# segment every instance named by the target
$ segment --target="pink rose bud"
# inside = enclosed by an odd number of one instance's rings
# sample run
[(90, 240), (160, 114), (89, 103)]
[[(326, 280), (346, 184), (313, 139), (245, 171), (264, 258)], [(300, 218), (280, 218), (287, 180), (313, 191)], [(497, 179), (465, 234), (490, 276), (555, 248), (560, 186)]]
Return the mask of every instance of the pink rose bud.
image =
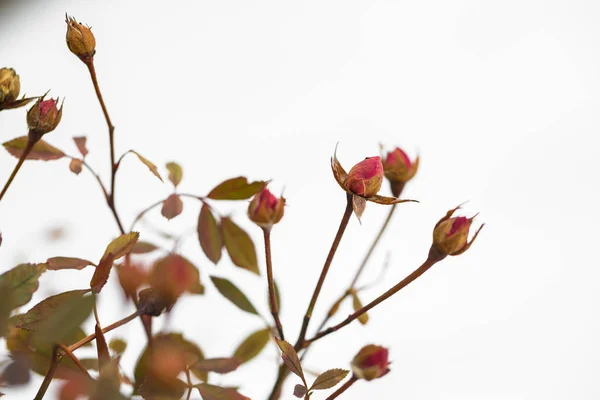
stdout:
[(473, 242), (481, 229), (483, 225), (479, 228), (471, 240), (468, 239), (471, 225), (475, 217), (467, 218), (463, 216), (459, 217), (450, 217), (458, 208), (448, 211), (446, 216), (439, 221), (433, 231), (433, 247), (441, 256), (452, 255), (457, 255), (461, 254), (467, 250)]
[(280, 221), (284, 214), (285, 199), (282, 197), (278, 198), (275, 196), (265, 187), (253, 197), (249, 205), (248, 211), (248, 215), (251, 221), (264, 228), (269, 228)]
[(42, 96), (27, 113), (27, 122), (31, 137), (37, 141), (45, 134), (55, 129), (60, 122), (62, 115), (62, 108), (57, 108), (58, 99), (53, 99), (43, 100)]
[(369, 157), (352, 167), (344, 181), (344, 186), (353, 193), (359, 196), (368, 198), (376, 195), (379, 191), (381, 187), (383, 179), (383, 165), (379, 156)]
[(387, 153), (387, 155), (383, 163), (383, 167), (385, 176), (390, 182), (392, 187), (392, 191), (395, 197), (398, 197), (403, 188), (404, 184), (413, 178), (418, 169), (419, 161), (418, 156), (413, 163), (404, 151), (397, 146), (393, 151)]
[(388, 357), (389, 352), (387, 348), (375, 345), (367, 345), (360, 350), (351, 363), (352, 370), (355, 376), (360, 379), (364, 379), (368, 381), (382, 377), (390, 371)]

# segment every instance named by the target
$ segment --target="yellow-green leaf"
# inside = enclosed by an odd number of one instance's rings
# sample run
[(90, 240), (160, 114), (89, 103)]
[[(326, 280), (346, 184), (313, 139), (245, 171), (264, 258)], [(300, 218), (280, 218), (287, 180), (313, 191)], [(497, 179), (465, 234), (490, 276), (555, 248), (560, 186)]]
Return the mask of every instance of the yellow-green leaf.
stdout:
[(169, 173), (168, 178), (172, 183), (176, 188), (181, 181), (183, 176), (183, 172), (181, 166), (177, 163), (174, 162), (170, 162), (166, 164), (166, 167)]
[(256, 252), (254, 244), (248, 234), (228, 217), (221, 218), (221, 225), (225, 246), (232, 261), (235, 265), (259, 275)]
[(159, 173), (157, 168), (156, 165), (138, 153), (138, 152), (131, 150), (131, 152), (135, 154), (143, 164), (145, 164), (152, 173), (159, 179), (163, 182), (163, 180)]
[(142, 254), (149, 253), (159, 248), (155, 245), (151, 243), (143, 241), (138, 241), (133, 247), (131, 251), (132, 254)]
[(223, 239), (221, 230), (216, 220), (209, 207), (205, 204), (202, 205), (198, 220), (197, 231), (200, 244), (202, 249), (209, 260), (216, 264), (220, 261), (222, 255)]
[[(26, 159), (31, 160), (41, 160), (46, 161), (59, 159), (65, 156), (64, 152), (54, 147), (43, 140), (39, 140), (33, 147)], [(15, 157), (20, 158), (26, 147), (29, 140), (27, 136), (22, 136), (4, 143), (3, 145), (9, 153)]]
[(331, 388), (335, 386), (346, 377), (349, 372), (348, 370), (340, 369), (331, 369), (326, 371), (319, 375), (313, 383), (309, 390), (322, 390)]
[(16, 327), (30, 331), (38, 331), (45, 321), (61, 307), (69, 303), (74, 304), (79, 302), (85, 294), (89, 292), (89, 288), (84, 290), (76, 290), (64, 292), (47, 298), (37, 304), (24, 314), (20, 315)]
[(235, 357), (230, 358), (216, 358), (200, 360), (191, 366), (199, 371), (214, 372), (221, 374), (225, 374), (236, 370), (241, 364), (241, 360)]
[(234, 357), (239, 358), (244, 363), (249, 361), (258, 355), (262, 351), (269, 341), (270, 337), (270, 328), (267, 328), (254, 332), (245, 339), (237, 348), (234, 353)]
[(211, 280), (217, 289), (221, 294), (235, 305), (242, 310), (252, 314), (258, 315), (258, 312), (243, 292), (236, 287), (232, 282), (224, 278), (214, 277), (216, 276), (211, 276)]
[(46, 261), (48, 270), (52, 270), (73, 269), (80, 270), (90, 265), (96, 265), (88, 260), (78, 258), (70, 257), (53, 257)]
[(194, 386), (198, 389), (203, 400), (247, 400), (248, 397), (242, 395), (232, 388), (227, 388), (209, 384), (207, 383), (203, 383)]
[[(362, 308), (363, 306), (358, 296), (355, 292), (352, 293), (353, 301), (353, 307), (355, 312)], [(362, 313), (358, 318), (359, 322), (363, 325), (367, 324), (369, 317), (367, 313)]]
[(217, 200), (241, 200), (250, 198), (263, 188), (266, 182), (262, 181), (248, 182), (247, 178), (243, 177), (238, 177), (229, 179), (221, 183), (211, 190), (207, 197)]
[(33, 294), (39, 287), (39, 277), (47, 268), (46, 264), (21, 264), (8, 271), (0, 275), (0, 283), (4, 290), (11, 292), (11, 307), (16, 308), (25, 305), (30, 301)]
[(277, 344), (282, 352), (282, 358), (284, 362), (290, 371), (300, 377), (306, 386), (306, 383), (302, 367), (298, 356), (295, 350), (293, 345), (283, 340), (276, 339)]
[(115, 261), (129, 253), (133, 248), (137, 242), (139, 238), (139, 232), (132, 232), (127, 234), (124, 234), (113, 240), (107, 247), (102, 258), (106, 258), (111, 253)]
[(127, 347), (127, 342), (126, 342), (122, 339), (118, 338), (114, 338), (110, 341), (109, 346), (109, 348), (114, 352), (118, 354), (120, 354), (124, 353)]

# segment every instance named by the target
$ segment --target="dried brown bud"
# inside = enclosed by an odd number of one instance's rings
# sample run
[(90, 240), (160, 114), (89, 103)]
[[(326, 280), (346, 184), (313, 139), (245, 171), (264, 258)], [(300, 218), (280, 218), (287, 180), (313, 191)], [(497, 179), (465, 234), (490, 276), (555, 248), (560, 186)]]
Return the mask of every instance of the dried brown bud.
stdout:
[(67, 27), (66, 40), (69, 50), (80, 58), (85, 63), (92, 61), (94, 56), (96, 43), (95, 38), (90, 28), (76, 21), (75, 18), (66, 16)]
[(0, 68), (0, 107), (5, 104), (9, 104), (14, 102), (17, 99), (20, 92), (20, 78), (12, 68)]
[(29, 134), (30, 138), (36, 141), (40, 139), (45, 134), (55, 129), (60, 122), (62, 115), (62, 103), (60, 109), (58, 107), (57, 109), (58, 99), (52, 99), (44, 100), (44, 96), (42, 96), (27, 113), (27, 122), (29, 129)]

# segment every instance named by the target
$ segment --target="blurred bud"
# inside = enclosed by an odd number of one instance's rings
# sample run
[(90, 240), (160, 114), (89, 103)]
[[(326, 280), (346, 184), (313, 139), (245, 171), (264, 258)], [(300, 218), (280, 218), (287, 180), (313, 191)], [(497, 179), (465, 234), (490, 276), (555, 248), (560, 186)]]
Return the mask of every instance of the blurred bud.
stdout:
[(471, 245), (484, 225), (480, 227), (470, 241), (468, 240), (470, 227), (475, 216), (471, 218), (462, 217), (452, 217), (453, 213), (461, 206), (449, 211), (436, 225), (433, 232), (433, 242), (432, 249), (435, 249), (443, 257), (450, 255), (452, 256), (464, 253)]
[(127, 298), (134, 297), (138, 289), (148, 281), (148, 275), (145, 269), (139, 265), (125, 262), (118, 267), (117, 271), (119, 282)]
[(37, 141), (45, 134), (55, 129), (60, 122), (62, 115), (62, 106), (57, 108), (58, 99), (55, 100), (51, 98), (45, 101), (42, 95), (27, 113), (27, 122), (29, 129), (29, 135), (30, 139)]
[(85, 63), (92, 61), (94, 56), (96, 43), (95, 38), (90, 28), (76, 21), (75, 18), (66, 16), (67, 27), (66, 40), (69, 50), (80, 58)]
[(348, 190), (357, 195), (368, 198), (376, 195), (379, 191), (381, 187), (383, 178), (383, 168), (380, 156), (376, 156), (374, 157), (369, 157), (352, 167), (344, 181), (344, 185)]
[(202, 293), (204, 289), (199, 282), (199, 273), (195, 266), (182, 256), (175, 254), (171, 254), (155, 262), (149, 277), (149, 282), (151, 286), (169, 305), (169, 309), (174, 305), (178, 298), (185, 292), (198, 293)]
[(284, 214), (285, 199), (282, 197), (278, 198), (275, 196), (265, 187), (258, 193), (254, 196), (249, 205), (248, 211), (248, 215), (251, 221), (264, 228), (269, 228), (280, 221)]
[(360, 350), (351, 363), (353, 373), (357, 378), (369, 381), (383, 376), (389, 372), (388, 349), (384, 347), (375, 345), (367, 345)]
[(0, 68), (0, 106), (11, 103), (17, 100), (20, 90), (20, 80), (19, 75), (17, 75), (14, 69), (10, 68)]
[(393, 151), (388, 152), (383, 162), (383, 166), (385, 177), (390, 181), (392, 192), (395, 197), (399, 196), (406, 182), (412, 179), (418, 170), (419, 160), (418, 156), (414, 161), (411, 161), (405, 152), (397, 146)]
[(139, 298), (138, 309), (142, 315), (155, 316), (159, 316), (165, 309), (168, 305), (166, 301), (162, 297), (159, 293), (155, 291), (151, 288), (143, 289), (139, 294)]

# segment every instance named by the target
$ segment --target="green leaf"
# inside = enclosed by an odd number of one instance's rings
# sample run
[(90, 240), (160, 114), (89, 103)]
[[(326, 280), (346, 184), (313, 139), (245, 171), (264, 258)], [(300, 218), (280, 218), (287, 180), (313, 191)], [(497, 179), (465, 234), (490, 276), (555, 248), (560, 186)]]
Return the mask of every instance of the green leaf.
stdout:
[(238, 393), (236, 389), (230, 388), (226, 388), (206, 383), (202, 383), (194, 386), (198, 389), (203, 400), (247, 400), (248, 398)]
[(96, 265), (90, 261), (84, 259), (69, 257), (53, 257), (46, 261), (48, 270), (52, 270), (73, 269), (80, 270), (90, 265)]
[(221, 221), (221, 225), (225, 246), (232, 261), (235, 265), (259, 275), (256, 252), (255, 247), (249, 235), (229, 218), (224, 216)]
[(335, 386), (346, 377), (349, 372), (348, 370), (338, 369), (331, 369), (324, 372), (318, 376), (314, 382), (309, 390), (322, 390), (331, 388)]
[(216, 264), (220, 261), (222, 255), (223, 239), (222, 233), (217, 222), (208, 205), (203, 204), (199, 216), (197, 230), (199, 241), (202, 249), (209, 260)]
[(145, 164), (152, 173), (162, 182), (163, 182), (163, 180), (159, 173), (157, 168), (156, 165), (135, 151), (131, 150), (131, 152), (135, 154), (143, 164)]
[(283, 340), (276, 339), (277, 344), (282, 352), (282, 358), (284, 362), (290, 371), (300, 377), (305, 385), (306, 386), (306, 382), (300, 361), (296, 352), (293, 346), (289, 343)]
[(240, 200), (247, 199), (253, 196), (265, 186), (266, 182), (262, 181), (248, 182), (247, 178), (243, 177), (237, 177), (235, 178), (229, 179), (221, 183), (211, 190), (207, 197), (216, 200)]
[(244, 362), (244, 363), (249, 361), (258, 355), (266, 346), (270, 339), (270, 328), (266, 328), (261, 330), (254, 332), (243, 341), (234, 352), (234, 357), (238, 358)]
[(114, 338), (110, 341), (109, 346), (109, 348), (114, 352), (118, 354), (123, 354), (125, 351), (127, 347), (127, 342), (122, 339), (118, 338)]
[(86, 289), (84, 290), (76, 290), (64, 292), (47, 298), (35, 305), (18, 319), (17, 327), (23, 329), (30, 331), (37, 331), (44, 326), (46, 320), (50, 318), (54, 314), (62, 307), (69, 304), (76, 304), (81, 301), (83, 296), (91, 290)]
[(8, 271), (0, 275), (0, 284), (4, 286), (3, 290), (11, 291), (11, 296), (12, 302), (11, 307), (16, 308), (26, 304), (31, 300), (33, 293), (39, 288), (39, 277), (47, 268), (46, 264), (21, 264)]
[(175, 194), (171, 194), (164, 202), (161, 210), (161, 214), (166, 218), (170, 220), (174, 218), (180, 214), (183, 210), (183, 203), (179, 195)]
[(178, 163), (172, 162), (166, 163), (166, 167), (169, 172), (168, 178), (172, 183), (176, 188), (181, 181), (183, 176), (183, 172), (181, 167)]
[(252, 314), (259, 315), (255, 308), (243, 292), (236, 287), (232, 282), (224, 278), (222, 278), (211, 276), (210, 278), (217, 289), (221, 294), (235, 305), (242, 310)]
[(216, 358), (200, 360), (192, 366), (194, 368), (199, 371), (214, 372), (221, 374), (225, 374), (236, 370), (241, 364), (241, 360), (235, 357), (230, 358)]
[[(353, 307), (355, 312), (362, 308), (363, 306), (358, 296), (355, 292), (352, 292), (353, 302)], [(363, 325), (367, 324), (369, 317), (367, 313), (362, 313), (358, 318), (359, 322)]]
[[(60, 150), (52, 146), (43, 140), (39, 140), (33, 147), (26, 159), (29, 160), (40, 160), (47, 161), (60, 159), (66, 155)], [(27, 136), (22, 136), (4, 143), (2, 144), (10, 154), (17, 158), (20, 158), (26, 147), (29, 140)]]
[(132, 232), (130, 233), (121, 235), (112, 241), (107, 247), (102, 258), (103, 259), (107, 257), (111, 252), (115, 261), (129, 253), (133, 248), (137, 242), (139, 238), (139, 232)]
[(159, 248), (155, 245), (151, 243), (143, 241), (138, 241), (133, 247), (131, 251), (131, 254), (142, 254), (149, 253), (153, 251), (158, 249)]

